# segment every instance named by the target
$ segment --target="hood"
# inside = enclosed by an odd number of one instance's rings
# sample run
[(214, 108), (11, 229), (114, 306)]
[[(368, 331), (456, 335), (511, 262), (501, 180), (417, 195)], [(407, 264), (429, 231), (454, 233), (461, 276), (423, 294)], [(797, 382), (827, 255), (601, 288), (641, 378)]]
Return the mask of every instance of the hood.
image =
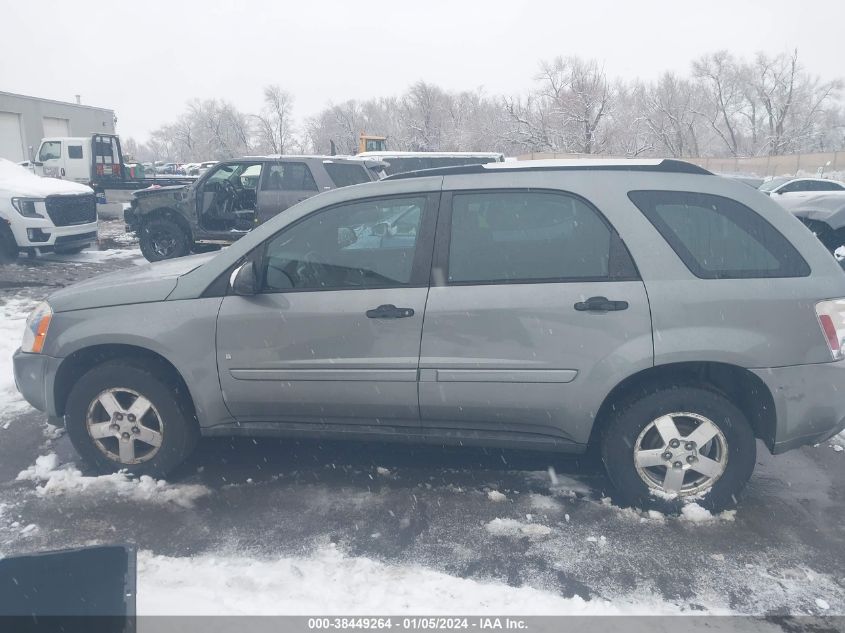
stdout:
[(179, 277), (192, 271), (214, 257), (218, 253), (206, 253), (153, 263), (100, 275), (53, 293), (47, 300), (55, 312), (61, 312), (111, 306), (162, 301), (168, 297), (175, 287)]
[(144, 197), (161, 193), (170, 193), (184, 189), (189, 185), (174, 185), (162, 186), (152, 185), (144, 189), (136, 190), (132, 192), (133, 196), (138, 197)]
[(0, 191), (6, 191), (10, 196), (33, 197), (45, 197), (51, 195), (63, 195), (90, 194), (94, 191), (90, 187), (77, 183), (60, 179), (37, 176), (29, 170), (6, 159), (0, 159)]
[(839, 213), (845, 211), (845, 192), (832, 192), (815, 196), (801, 201), (789, 209), (792, 213), (800, 217), (805, 217), (811, 219), (823, 220)]

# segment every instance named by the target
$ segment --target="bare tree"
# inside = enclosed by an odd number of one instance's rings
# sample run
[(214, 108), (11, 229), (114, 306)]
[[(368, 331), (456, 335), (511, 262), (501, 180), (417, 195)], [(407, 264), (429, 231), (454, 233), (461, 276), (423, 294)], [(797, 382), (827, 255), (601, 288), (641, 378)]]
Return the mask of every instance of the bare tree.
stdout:
[(734, 58), (726, 51), (722, 50), (702, 57), (693, 62), (693, 77), (702, 83), (704, 98), (695, 113), (703, 118), (725, 146), (731, 156), (739, 156), (741, 139), (739, 130), (740, 114), (746, 106), (746, 98), (741, 86), (742, 75)]
[(294, 129), (292, 117), (293, 101), (293, 96), (278, 85), (270, 85), (264, 87), (264, 107), (261, 113), (255, 116), (257, 123), (258, 148), (272, 154), (286, 154), (293, 142)]

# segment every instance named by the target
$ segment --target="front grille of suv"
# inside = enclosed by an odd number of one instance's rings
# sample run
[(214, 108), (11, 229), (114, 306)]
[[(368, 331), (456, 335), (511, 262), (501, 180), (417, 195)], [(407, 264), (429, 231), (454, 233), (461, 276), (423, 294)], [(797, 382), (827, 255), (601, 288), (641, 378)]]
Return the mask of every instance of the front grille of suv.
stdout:
[(64, 195), (48, 196), (45, 202), (47, 213), (55, 226), (66, 226), (87, 223), (96, 221), (97, 216), (96, 203), (96, 198), (94, 194), (84, 194), (82, 195)]

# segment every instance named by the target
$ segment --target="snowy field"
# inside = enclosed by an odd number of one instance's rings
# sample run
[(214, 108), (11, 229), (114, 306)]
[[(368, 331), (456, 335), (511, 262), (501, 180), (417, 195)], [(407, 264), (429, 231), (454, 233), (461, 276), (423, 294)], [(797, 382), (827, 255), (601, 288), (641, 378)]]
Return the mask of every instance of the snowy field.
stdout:
[(62, 430), (50, 426), (20, 398), (14, 386), (10, 356), (19, 343), (27, 312), (54, 288), (99, 272), (141, 264), (135, 244), (115, 231), (112, 247), (75, 256), (25, 260), (0, 276), (0, 555), (101, 543), (135, 543), (139, 549), (138, 609), (140, 614), (693, 614), (816, 615), (845, 614), (845, 436), (773, 459), (761, 447), (758, 467), (740, 508), (715, 516), (692, 504), (678, 517), (617, 507), (598, 465), (550, 455), (495, 451), (309, 442), (205, 440), (189, 463), (168, 482), (122, 475), (94, 476), (83, 469)]

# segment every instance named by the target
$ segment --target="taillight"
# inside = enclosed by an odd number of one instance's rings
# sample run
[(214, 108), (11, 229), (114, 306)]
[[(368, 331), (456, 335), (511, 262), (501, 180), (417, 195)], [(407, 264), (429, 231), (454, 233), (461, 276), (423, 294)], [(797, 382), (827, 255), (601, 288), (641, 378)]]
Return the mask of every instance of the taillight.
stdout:
[(843, 353), (843, 344), (845, 344), (845, 299), (832, 299), (818, 302), (815, 307), (818, 320), (823, 333), (830, 349), (833, 360), (840, 360), (845, 358), (845, 353)]

